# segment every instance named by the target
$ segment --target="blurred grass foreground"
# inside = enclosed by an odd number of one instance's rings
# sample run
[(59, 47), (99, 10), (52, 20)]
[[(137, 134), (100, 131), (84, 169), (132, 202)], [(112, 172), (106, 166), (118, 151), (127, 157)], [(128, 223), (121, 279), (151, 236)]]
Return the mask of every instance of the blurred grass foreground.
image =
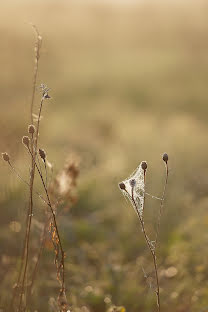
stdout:
[[(20, 139), (26, 134), (29, 118), (34, 62), (34, 36), (30, 22), (37, 26), (43, 38), (37, 84), (45, 83), (49, 86), (52, 99), (44, 104), (43, 119), (41, 126), (40, 146), (46, 149), (48, 159), (53, 165), (53, 177), (63, 170), (66, 158), (80, 159), (78, 183), (72, 202), (63, 201), (57, 220), (66, 254), (65, 264), (67, 297), (75, 312), (98, 312), (113, 311), (113, 304), (122, 312), (147, 312), (155, 310), (154, 281), (151, 260), (145, 246), (139, 224), (132, 207), (123, 200), (117, 185), (143, 160), (148, 162), (147, 181), (147, 192), (161, 197), (164, 180), (164, 166), (161, 155), (165, 152), (169, 154), (170, 176), (159, 240), (158, 264), (161, 292), (162, 311), (175, 312), (196, 312), (208, 310), (208, 269), (207, 265), (208, 251), (208, 93), (208, 2), (203, 0), (163, 1), (86, 1), (82, 0), (66, 1), (6, 1), (2, 0), (0, 6), (1, 59), (0, 82), (1, 105), (0, 124), (0, 150), (8, 152), (15, 166), (26, 180), (29, 176), (30, 161)], [(5, 162), (1, 161), (0, 206), (0, 311), (5, 311), (10, 303), (19, 268), (25, 230), (25, 221), (29, 195), (28, 189), (9, 169)], [(56, 301), (59, 287), (56, 277), (53, 248), (50, 239), (46, 239), (28, 311), (56, 311)], [(36, 260), (44, 218), (43, 203), (35, 196), (29, 259), (31, 271)], [(159, 206), (158, 200), (147, 197), (145, 217), (149, 233), (154, 233)], [(40, 95), (37, 87), (34, 109), (37, 111)], [(41, 185), (37, 179), (34, 184), (37, 190), (42, 193)]]

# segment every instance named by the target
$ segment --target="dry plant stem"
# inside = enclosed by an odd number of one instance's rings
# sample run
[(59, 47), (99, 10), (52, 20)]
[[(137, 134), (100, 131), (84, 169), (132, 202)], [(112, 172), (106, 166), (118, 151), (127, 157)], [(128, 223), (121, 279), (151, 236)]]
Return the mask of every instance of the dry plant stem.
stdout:
[[(28, 211), (26, 221), (26, 231), (21, 259), (21, 263), (17, 284), (17, 289), (18, 289), (20, 282), (22, 274), (24, 259), (25, 257), (25, 264), (23, 276), (22, 280), (22, 284), (20, 293), (20, 297), (19, 310), (21, 309), (23, 292), (24, 290), (25, 279), (27, 271), (27, 267), (29, 251), (29, 244), (31, 227), (31, 223), (33, 211), (33, 188), (35, 172), (35, 168), (33, 158), (32, 156), (31, 161), (31, 167), (30, 182), (29, 186), (30, 190), (30, 197)], [(36, 26), (32, 25), (36, 33), (35, 54), (35, 63), (33, 79), (32, 93), (30, 109), (30, 115), (32, 125), (33, 123), (33, 112), (35, 93), (36, 83), (37, 79), (38, 67), (40, 55), (41, 41), (42, 39), (40, 35)], [(11, 305), (13, 305), (15, 299), (16, 293), (16, 291), (13, 296)], [(32, 154), (33, 152), (33, 133), (32, 135), (32, 140), (31, 144)]]
[[(61, 292), (65, 291), (65, 273), (64, 260), (65, 254), (62, 245), (60, 237), (56, 220), (56, 217), (55, 212), (52, 206), (49, 195), (47, 187), (42, 174), (38, 166), (36, 161), (35, 160), (35, 165), (37, 169), (39, 175), (41, 179), (42, 184), (47, 198), (49, 208), (50, 206), (51, 215), (52, 213), (53, 222), (56, 232), (58, 238), (58, 242), (60, 247), (61, 252), (61, 256), (62, 274), (62, 281)], [(29, 151), (32, 156), (30, 149), (29, 150)]]
[[(20, 268), (17, 281), (17, 286), (14, 291), (13, 294), (10, 307), (13, 308), (14, 303), (17, 295), (18, 293), (18, 288), (19, 290), (22, 275), (23, 269), (24, 260), (26, 255), (26, 250), (28, 246), (29, 243), (28, 240), (29, 222), (30, 216), (29, 212), (32, 210), (30, 209), (29, 209), (27, 214), (26, 221), (26, 233), (24, 239), (23, 248), (21, 257), (21, 261)], [(18, 173), (12, 165), (10, 161), (9, 160), (9, 165), (11, 168), (15, 173), (24, 183), (30, 187), (32, 186), (24, 180)], [(22, 299), (23, 289), (24, 285), (22, 284), (20, 292), (20, 303), (18, 311), (21, 307), (21, 303)], [(24, 268), (23, 280), (24, 282), (26, 272)], [(31, 201), (30, 204), (31, 206)], [(28, 207), (30, 208), (30, 206)]]
[(44, 158), (44, 160), (45, 173), (46, 179), (46, 188), (48, 185), (48, 176), (46, 162)]
[(56, 220), (55, 212), (52, 206), (48, 192), (47, 188), (42, 175), (37, 166), (37, 164), (36, 163), (36, 167), (40, 176), (42, 182), (47, 198), (48, 201), (48, 205), (50, 208), (53, 220), (53, 222), (56, 232), (58, 238), (58, 242), (61, 250), (61, 255), (62, 273), (62, 283), (61, 290), (62, 292), (65, 291), (65, 273), (64, 260), (65, 254), (62, 245), (60, 237)]
[(165, 171), (166, 169), (165, 181), (163, 191), (162, 197), (160, 201), (160, 207), (158, 216), (156, 232), (155, 245), (155, 250), (158, 244), (158, 238), (160, 226), (162, 213), (164, 207), (164, 203), (166, 192), (168, 181), (169, 172), (168, 163), (165, 163)]
[(46, 238), (46, 234), (48, 225), (48, 217), (45, 222), (45, 223), (41, 239), (41, 243), (37, 258), (37, 260), (32, 274), (30, 287), (29, 292), (29, 296), (31, 296), (32, 291), (35, 280), (37, 273), (38, 268), (41, 256), (43, 251)]
[[(160, 299), (160, 295), (159, 282), (157, 265), (157, 261), (155, 251), (152, 246), (149, 238), (147, 235), (144, 223), (144, 221), (139, 212), (134, 196), (134, 187), (132, 187), (132, 193), (131, 198), (136, 211), (141, 224), (142, 230), (146, 243), (147, 246), (151, 254), (153, 261), (155, 274), (156, 282), (156, 286), (157, 288), (155, 292), (156, 294), (157, 300), (157, 304), (158, 312), (160, 312), (161, 311), (160, 306), (161, 308)], [(143, 206), (143, 210), (144, 212), (144, 208)]]
[(34, 145), (33, 143), (33, 139), (32, 137), (31, 150), (31, 163), (32, 165), (30, 177), (30, 200), (28, 212), (28, 222), (27, 227), (26, 236), (25, 257), (25, 264), (23, 274), (22, 283), (20, 293), (20, 298), (18, 311), (21, 311), (22, 301), (24, 291), (25, 281), (28, 264), (29, 250), (29, 246), (31, 229), (31, 225), (33, 213), (33, 189), (35, 173), (35, 166), (36, 162), (35, 161), (37, 153), (37, 151), (38, 140), (39, 134), (40, 120), (44, 98), (43, 96), (41, 99), (39, 111), (37, 126), (36, 135), (34, 141)]
[(20, 292), (20, 296), (19, 307), (18, 311), (21, 311), (22, 301), (24, 291), (26, 275), (27, 271), (29, 254), (30, 232), (31, 234), (31, 225), (33, 213), (33, 189), (35, 170), (34, 164), (33, 157), (31, 161), (32, 163), (32, 167), (30, 177), (30, 185), (29, 183), (30, 191), (30, 198), (28, 214), (28, 218), (26, 234), (25, 254), (25, 264), (23, 274), (22, 283)]
[[(22, 273), (24, 261), (25, 252), (26, 242), (27, 237), (25, 235), (24, 239), (22, 251), (20, 268), (17, 281), (16, 286), (14, 289), (12, 298), (10, 306), (10, 311), (12, 311), (16, 297), (20, 283), (21, 277), (22, 277)], [(26, 224), (28, 224), (28, 215), (27, 213), (26, 220)]]
[(32, 125), (34, 123), (33, 114), (34, 101), (35, 97), (35, 93), (37, 78), (39, 64), (40, 52), (42, 39), (38, 30), (36, 26), (34, 25), (32, 25), (33, 29), (34, 29), (36, 34), (35, 52), (35, 61), (34, 72), (33, 79), (32, 94), (30, 110), (30, 115)]

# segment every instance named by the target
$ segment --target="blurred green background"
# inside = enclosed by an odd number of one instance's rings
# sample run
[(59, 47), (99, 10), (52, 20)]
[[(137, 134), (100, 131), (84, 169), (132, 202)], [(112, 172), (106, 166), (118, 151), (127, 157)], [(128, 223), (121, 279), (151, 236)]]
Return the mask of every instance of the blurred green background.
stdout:
[[(208, 151), (207, 143), (208, 135), (208, 1), (181, 1), (89, 1), (84, 0), (62, 1), (2, 1), (0, 5), (1, 64), (0, 69), (0, 151), (8, 151), (15, 166), (25, 179), (29, 178), (29, 157), (21, 142), (22, 135), (27, 134), (34, 62), (34, 47), (35, 37), (30, 22), (37, 26), (43, 38), (38, 79), (38, 85), (44, 83), (50, 86), (52, 99), (44, 104), (43, 119), (41, 123), (40, 146), (47, 151), (48, 158), (53, 164), (55, 173), (62, 168), (68, 155), (75, 152), (81, 160), (78, 184), (78, 202), (57, 219), (66, 253), (66, 272), (67, 296), (75, 311), (105, 312), (112, 304), (125, 307), (128, 312), (147, 312), (155, 310), (155, 301), (152, 263), (144, 243), (138, 220), (131, 206), (123, 198), (117, 185), (133, 171), (142, 160), (148, 161), (147, 192), (161, 197), (164, 180), (164, 166), (161, 156), (165, 151), (169, 154), (170, 176), (161, 227), (158, 259), (161, 290), (162, 311), (174, 312), (207, 311), (208, 307)], [(16, 281), (25, 227), (25, 218), (28, 201), (28, 191), (2, 160), (0, 164), (0, 290), (0, 308), (7, 306), (11, 299), (12, 287)], [(34, 290), (31, 311), (53, 311), (52, 302), (57, 296), (59, 287), (53, 262), (54, 254), (50, 246), (45, 245)], [(31, 269), (38, 250), (41, 225), (43, 221), (43, 204), (36, 198), (30, 257)], [(154, 238), (154, 227), (159, 207), (159, 201), (148, 198), (146, 204), (146, 222), (150, 236)], [(37, 89), (35, 109), (37, 113), (40, 95)], [(146, 281), (143, 269), (149, 277)], [(37, 178), (36, 187), (41, 188)]]

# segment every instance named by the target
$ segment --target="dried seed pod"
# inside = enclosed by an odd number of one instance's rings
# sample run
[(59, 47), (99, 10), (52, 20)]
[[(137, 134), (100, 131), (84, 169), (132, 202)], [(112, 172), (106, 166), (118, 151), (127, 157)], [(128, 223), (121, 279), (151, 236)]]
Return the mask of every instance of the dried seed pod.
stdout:
[(46, 154), (44, 150), (43, 149), (39, 149), (39, 154), (41, 158), (41, 159), (45, 161), (46, 157)]
[(125, 184), (122, 182), (120, 184), (119, 182), (119, 187), (121, 190), (125, 190), (126, 188)]
[(23, 144), (27, 147), (29, 147), (30, 140), (28, 136), (23, 136), (22, 141)]
[(163, 161), (167, 164), (168, 160), (168, 154), (166, 153), (164, 153), (162, 159), (163, 157)]
[(3, 154), (2, 152), (2, 157), (4, 161), (9, 162), (10, 158), (10, 157), (5, 151)]
[(141, 164), (142, 169), (145, 171), (146, 171), (147, 167), (147, 162), (145, 161), (144, 160)]
[(28, 128), (28, 133), (30, 134), (34, 134), (35, 132), (35, 126), (33, 125), (29, 125)]

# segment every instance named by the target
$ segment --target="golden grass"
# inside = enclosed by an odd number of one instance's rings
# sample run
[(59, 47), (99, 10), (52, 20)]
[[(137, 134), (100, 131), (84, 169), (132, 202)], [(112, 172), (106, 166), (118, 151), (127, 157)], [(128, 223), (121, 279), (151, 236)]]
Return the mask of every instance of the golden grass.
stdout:
[[(95, 212), (103, 225), (109, 216), (113, 219), (118, 217), (118, 221), (115, 225), (120, 239), (129, 233), (126, 223), (136, 229), (134, 213), (124, 205), (117, 188), (117, 183), (143, 159), (148, 160), (149, 176), (148, 185), (152, 193), (156, 195), (160, 193), (162, 182), (162, 163), (158, 165), (161, 153), (166, 152), (170, 155), (170, 189), (161, 237), (164, 261), (161, 266), (166, 267), (177, 262), (177, 255), (184, 252), (184, 256), (179, 262), (178, 270), (185, 270), (176, 277), (180, 283), (177, 290), (175, 281), (167, 288), (168, 298), (165, 303), (173, 303), (180, 297), (177, 311), (182, 311), (188, 298), (196, 308), (201, 307), (200, 295), (189, 289), (191, 283), (195, 283), (193, 288), (200, 284), (187, 269), (190, 258), (194, 258), (194, 268), (205, 265), (205, 260), (197, 256), (197, 242), (200, 238), (205, 243), (207, 212), (207, 200), (208, 152), (207, 143), (208, 97), (207, 88), (208, 66), (208, 37), (207, 4), (203, 1), (150, 1), (127, 5), (102, 4), (83, 1), (58, 2), (54, 1), (5, 1), (1, 3), (0, 17), (1, 51), (0, 90), (1, 98), (1, 121), (0, 150), (7, 150), (22, 172), (28, 173), (24, 167), (26, 158), (20, 149), (22, 137), (25, 133), (29, 118), (30, 100), (33, 66), (33, 35), (29, 22), (36, 23), (44, 38), (40, 62), (39, 83), (46, 82), (51, 88), (52, 101), (46, 104), (47, 117), (42, 125), (42, 132), (48, 135), (41, 138), (42, 146), (48, 146), (47, 152), (58, 168), (69, 151), (77, 151), (82, 159), (82, 165), (79, 189), (82, 195), (89, 191), (92, 202), (97, 210), (101, 202), (105, 209)], [(1, 172), (0, 199), (3, 204), (14, 190), (19, 190), (19, 186), (1, 163)], [(178, 245), (179, 236), (193, 236), (192, 230), (197, 231), (192, 254), (191, 249), (185, 238)], [(136, 273), (128, 262), (130, 268), (127, 283), (131, 289), (131, 276)], [(201, 302), (206, 302), (206, 287), (201, 288)], [(207, 253), (201, 242), (198, 253)], [(119, 247), (121, 257), (125, 258), (126, 251)], [(125, 287), (121, 286), (120, 295), (125, 293)], [(157, 208), (154, 202), (152, 208), (154, 214)], [(130, 304), (131, 312), (138, 309)], [(99, 249), (103, 259), (106, 254)], [(183, 232), (184, 220), (188, 221)], [(172, 257), (167, 256), (169, 250)], [(199, 207), (198, 214), (195, 206)], [(169, 243), (165, 240), (168, 235)]]

